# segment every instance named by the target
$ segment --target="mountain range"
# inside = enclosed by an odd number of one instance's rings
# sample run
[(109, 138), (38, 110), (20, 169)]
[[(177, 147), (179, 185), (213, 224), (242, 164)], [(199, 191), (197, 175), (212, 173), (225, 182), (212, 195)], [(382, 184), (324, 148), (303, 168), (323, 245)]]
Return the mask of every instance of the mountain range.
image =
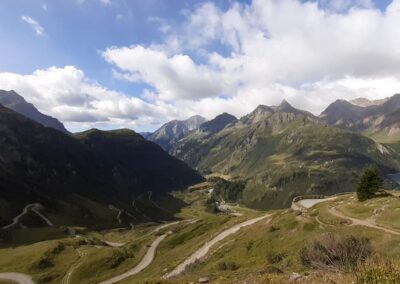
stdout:
[(174, 120), (167, 123), (163, 125), (157, 130), (151, 134), (145, 134), (146, 138), (151, 141), (156, 143), (164, 149), (168, 151), (170, 148), (172, 143), (176, 140), (182, 138), (186, 134), (191, 131), (196, 129), (207, 120), (204, 117), (197, 115), (189, 118), (185, 120)]
[[(400, 140), (400, 94), (398, 94), (386, 99), (365, 104), (365, 99), (363, 104), (357, 103), (353, 103), (342, 100), (338, 100), (330, 105), (321, 115), (321, 117), (326, 123), (361, 133), (374, 139), (380, 142), (395, 142)], [(359, 98), (357, 102), (361, 102)]]
[[(2, 102), (11, 108), (1, 107), (0, 116), (1, 154), (0, 159), (1, 201), (5, 208), (0, 224), (7, 224), (27, 203), (40, 202), (49, 210), (48, 214), (65, 225), (74, 223), (90, 226), (95, 219), (97, 224), (115, 226), (115, 207), (118, 211), (118, 223), (126, 224), (172, 218), (172, 212), (183, 205), (166, 193), (173, 190), (179, 190), (204, 179), (197, 171), (204, 175), (219, 174), (246, 185), (238, 201), (249, 207), (260, 209), (287, 207), (294, 196), (305, 194), (329, 194), (353, 190), (362, 168), (369, 164), (377, 164), (385, 175), (400, 171), (399, 147), (395, 135), (400, 116), (400, 94), (376, 103), (360, 99), (353, 103), (341, 100), (332, 103), (320, 116), (295, 108), (285, 100), (278, 106), (261, 105), (240, 119), (226, 112), (209, 121), (198, 115), (182, 121), (175, 120), (165, 124), (152, 134), (146, 133), (139, 134), (127, 129), (104, 131), (93, 129), (80, 133), (70, 134), (62, 129), (58, 130), (36, 117), (47, 117), (13, 91), (7, 92), (2, 91)], [(30, 106), (38, 115), (31, 117), (12, 110), (18, 104)], [(83, 211), (86, 218), (78, 218)]]
[[(201, 182), (204, 178), (183, 162), (171, 156), (154, 143), (146, 140), (140, 135), (131, 130), (124, 129), (111, 131), (102, 131), (94, 129), (72, 135), (43, 125), (10, 109), (0, 105), (0, 200), (1, 206), (0, 227), (11, 223), (13, 217), (17, 216), (27, 204), (40, 203), (45, 209), (45, 213), (49, 219), (59, 226), (112, 227), (174, 218), (173, 213), (183, 205), (181, 201), (177, 201), (167, 193), (173, 190), (182, 190), (195, 183)], [(37, 222), (28, 219), (23, 223)]]
[[(395, 104), (399, 96), (394, 96), (381, 105), (362, 107), (343, 101), (338, 101), (329, 106), (319, 117), (308, 112), (297, 109), (284, 100), (279, 106), (270, 106), (260, 105), (254, 111), (238, 120), (233, 120), (208, 134), (202, 133), (203, 124), (198, 130), (190, 132), (183, 137), (174, 141), (169, 152), (204, 174), (218, 173), (230, 176), (233, 179), (245, 181), (246, 186), (242, 195), (242, 202), (247, 206), (261, 209), (287, 207), (294, 196), (304, 194), (330, 194), (353, 190), (357, 181), (359, 172), (368, 164), (377, 164), (384, 173), (394, 173), (400, 169), (400, 158), (395, 145), (382, 144), (364, 135), (363, 128), (353, 128), (354, 124), (338, 124), (339, 118), (343, 121), (350, 121), (356, 113), (358, 119), (367, 114), (385, 116), (383, 122), (390, 118), (394, 118)], [(210, 125), (220, 120), (218, 117), (206, 123)], [(396, 123), (394, 119), (391, 125)]]

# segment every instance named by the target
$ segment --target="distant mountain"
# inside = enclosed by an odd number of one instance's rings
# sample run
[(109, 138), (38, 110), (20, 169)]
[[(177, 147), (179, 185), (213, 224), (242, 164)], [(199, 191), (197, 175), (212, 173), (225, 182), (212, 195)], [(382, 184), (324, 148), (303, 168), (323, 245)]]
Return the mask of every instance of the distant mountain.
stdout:
[(13, 90), (9, 91), (0, 90), (0, 104), (21, 114), (43, 125), (44, 126), (53, 128), (58, 130), (64, 133), (68, 133), (64, 126), (61, 122), (54, 118), (50, 116), (45, 115), (38, 111), (34, 105), (25, 101), (25, 99), (14, 91)]
[(331, 194), (343, 191), (352, 191), (357, 181), (358, 175), (362, 168), (369, 163), (376, 163), (386, 173), (392, 173), (400, 169), (400, 156), (393, 148), (379, 144), (368, 138), (350, 131), (326, 125), (321, 119), (308, 112), (294, 108), (284, 100), (280, 106), (259, 106), (251, 113), (243, 117), (214, 134), (206, 136), (199, 131), (192, 132), (174, 144), (171, 153), (205, 174), (214, 173), (221, 173), (246, 182), (246, 186), (241, 201), (247, 206), (264, 209), (271, 208), (280, 208), (288, 206), (294, 196), (305, 194)]
[(224, 114), (219, 115), (213, 119), (200, 125), (199, 127), (199, 131), (208, 135), (214, 134), (220, 131), (229, 125), (236, 122), (237, 118), (236, 117), (232, 115), (227, 113), (222, 113)]
[(193, 130), (198, 129), (199, 126), (207, 120), (205, 118), (197, 115), (185, 120), (179, 121), (181, 120), (174, 120), (167, 123), (162, 126), (157, 130), (153, 133), (147, 137), (147, 139), (158, 144), (164, 149), (168, 151), (170, 148), (173, 141), (182, 138), (184, 135)]
[(356, 105), (353, 103), (342, 100), (339, 100), (331, 104), (320, 116), (326, 123), (362, 133), (381, 142), (391, 142), (400, 141), (400, 121), (399, 117), (400, 105), (400, 94), (398, 94), (386, 99), (370, 103), (365, 106)]
[(364, 107), (366, 107), (376, 105), (380, 105), (386, 102), (389, 98), (380, 99), (376, 100), (371, 100), (364, 98), (357, 98), (350, 101), (351, 104), (359, 106)]
[(139, 134), (141, 135), (146, 139), (153, 133), (151, 132), (140, 132)]
[[(2, 205), (2, 213), (0, 217), (0, 227), (8, 223), (21, 212), (23, 207), (30, 203), (41, 203), (44, 207), (46, 216), (59, 226), (112, 227), (143, 222), (171, 219), (173, 214), (182, 204), (167, 194), (171, 190), (178, 190), (203, 180), (201, 176), (182, 162), (170, 156), (158, 146), (130, 130), (103, 131), (91, 130), (71, 136), (51, 128), (47, 128), (7, 108), (0, 106), (0, 169), (0, 198)], [(158, 205), (159, 200), (163, 206)]]

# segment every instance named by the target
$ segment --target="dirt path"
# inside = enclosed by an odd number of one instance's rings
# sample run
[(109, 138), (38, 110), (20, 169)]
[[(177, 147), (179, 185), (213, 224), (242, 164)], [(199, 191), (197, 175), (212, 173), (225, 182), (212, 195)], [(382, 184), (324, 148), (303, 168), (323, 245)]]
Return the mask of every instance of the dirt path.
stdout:
[(192, 255), (170, 272), (163, 276), (164, 280), (178, 275), (184, 271), (187, 266), (193, 263), (197, 260), (202, 258), (206, 255), (213, 245), (224, 239), (230, 235), (235, 233), (244, 227), (249, 226), (271, 216), (268, 214), (263, 216), (252, 219), (236, 225), (224, 231), (209, 241), (205, 243), (202, 247), (192, 254)]
[(121, 243), (108, 241), (104, 241), (104, 243), (111, 247), (121, 247), (125, 245), (127, 243)]
[(74, 271), (82, 264), (82, 260), (81, 260), (86, 254), (85, 252), (81, 252), (78, 247), (76, 250), (77, 250), (79, 257), (80, 261), (79, 261), (73, 265), (71, 267), (62, 280), (62, 284), (69, 284), (70, 282), (71, 277)]
[(124, 279), (134, 275), (140, 272), (144, 269), (151, 264), (154, 259), (156, 253), (156, 249), (163, 239), (164, 240), (167, 235), (171, 233), (172, 232), (169, 232), (165, 234), (158, 237), (150, 246), (145, 255), (139, 264), (137, 265), (132, 269), (124, 273), (114, 277), (108, 280), (100, 282), (99, 284), (111, 284), (116, 283)]
[[(80, 260), (72, 266), (71, 267), (66, 274), (62, 280), (62, 284), (69, 284), (70, 282), (71, 277), (74, 272), (82, 263), (82, 259), (86, 254), (85, 252), (81, 252), (78, 248), (77, 251), (80, 257)], [(135, 240), (138, 240), (144, 238), (154, 233), (157, 233), (163, 229), (183, 222), (188, 222), (189, 224), (199, 221), (197, 220), (180, 220), (182, 221), (177, 221), (169, 223), (164, 224), (159, 226), (152, 231), (144, 235), (138, 239)], [(102, 241), (106, 244), (112, 247), (121, 247), (125, 245), (125, 243), (121, 243), (108, 241)], [(131, 270), (123, 274), (135, 272), (133, 270), (137, 269), (139, 265), (143, 263), (144, 258), (140, 264)], [(162, 236), (158, 238), (163, 237), (161, 240), (165, 238), (166, 235), (170, 234), (170, 232), (168, 232), (168, 233)], [(117, 276), (107, 281), (111, 281), (115, 278), (120, 277), (122, 276)], [(101, 283), (115, 283), (113, 282), (108, 282), (104, 282)], [(125, 277), (128, 277), (137, 273), (139, 272), (135, 273)], [(153, 246), (157, 240), (156, 238), (156, 241), (151, 245)], [(154, 253), (155, 253), (156, 246), (154, 249)], [(151, 246), (150, 248), (147, 253), (149, 253)], [(151, 259), (151, 261), (148, 265), (153, 261)], [(158, 245), (160, 243), (157, 243), (157, 247)], [(147, 255), (146, 253), (145, 258)], [(154, 259), (154, 254), (153, 256)]]
[(31, 211), (35, 213), (37, 215), (49, 226), (53, 226), (53, 225), (50, 220), (45, 217), (44, 215), (39, 212), (39, 210), (43, 209), (43, 206), (39, 203), (33, 203), (25, 206), (22, 211), (18, 216), (14, 217), (12, 223), (11, 223), (8, 225), (2, 227), (2, 229), (7, 229), (12, 227), (16, 225), (21, 221), (19, 220)]
[(329, 212), (333, 215), (339, 218), (348, 220), (352, 222), (352, 225), (356, 225), (368, 227), (376, 229), (387, 232), (388, 233), (396, 235), (400, 235), (400, 232), (384, 227), (378, 225), (372, 220), (363, 220), (350, 217), (345, 215), (334, 207), (333, 207), (329, 209)]
[(338, 197), (328, 197), (330, 198), (320, 199), (306, 199), (300, 200), (296, 203), (301, 206), (308, 209), (316, 205), (317, 204), (327, 201), (335, 200)]
[(34, 282), (30, 276), (25, 274), (12, 272), (6, 272), (4, 273), (0, 273), (0, 280), (2, 280), (14, 282), (20, 284), (34, 284)]

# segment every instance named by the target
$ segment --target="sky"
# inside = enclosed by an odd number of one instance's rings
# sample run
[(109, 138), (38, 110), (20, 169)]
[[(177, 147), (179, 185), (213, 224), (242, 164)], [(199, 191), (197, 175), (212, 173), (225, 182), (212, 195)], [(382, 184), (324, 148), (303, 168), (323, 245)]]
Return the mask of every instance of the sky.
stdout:
[(260, 104), (278, 105), (284, 98), (294, 106), (318, 114), (337, 98), (349, 100), (359, 97), (378, 99), (400, 92), (400, 0), (249, 0), (245, 1), (225, 0), (208, 1), (182, 0), (1, 0), (0, 5), (0, 89), (15, 90), (44, 113), (59, 118), (72, 133), (95, 127), (101, 129), (129, 128), (139, 131), (154, 131), (162, 124), (173, 119), (183, 119), (198, 114), (210, 119), (224, 111), (239, 117), (249, 113)]

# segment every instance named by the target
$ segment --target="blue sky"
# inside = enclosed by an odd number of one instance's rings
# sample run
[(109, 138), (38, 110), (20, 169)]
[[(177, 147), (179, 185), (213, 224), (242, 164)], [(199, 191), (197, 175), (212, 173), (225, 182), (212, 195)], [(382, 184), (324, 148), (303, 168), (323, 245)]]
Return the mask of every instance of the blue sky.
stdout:
[[(348, 79), (357, 80), (341, 94), (347, 98), (360, 95), (354, 92), (355, 83), (369, 86), (373, 80), (382, 85), (393, 79), (388, 76), (397, 67), (365, 66), (365, 58), (376, 58), (377, 62), (396, 62), (395, 53), (384, 56), (387, 46), (396, 35), (374, 29), (391, 21), (391, 14), (385, 12), (392, 0), (320, 0), (316, 6), (308, 5), (316, 1), (284, 0), (247, 1), (219, 0), (212, 1), (178, 0), (72, 0), (61, 1), (40, 0), (1, 0), (0, 8), (0, 88), (15, 88), (45, 112), (58, 117), (72, 130), (82, 130), (90, 127), (109, 128), (125, 126), (141, 130), (152, 130), (169, 119), (180, 119), (199, 113), (210, 118), (222, 110), (241, 116), (259, 103), (278, 103), (283, 97), (313, 112), (321, 111), (328, 101), (338, 97), (337, 93), (316, 100), (312, 91), (323, 83), (340, 84), (341, 89)], [(350, 66), (346, 60), (353, 52), (350, 44), (339, 48), (338, 58), (344, 59), (340, 67), (326, 55), (333, 43), (326, 44), (330, 39), (334, 44), (343, 40), (339, 37), (325, 40), (325, 35), (335, 32), (332, 22), (345, 23), (343, 28), (349, 35), (366, 33), (364, 27), (370, 25), (371, 34), (360, 39), (360, 46), (381, 35), (389, 42), (384, 42), (374, 50), (368, 50)], [(44, 82), (54, 80), (55, 73), (80, 81), (72, 89), (84, 96), (96, 98), (88, 100), (78, 110), (77, 105), (82, 99), (73, 101), (74, 94), (65, 86), (48, 84), (48, 94), (39, 96), (41, 92), (46, 92), (45, 83), (36, 86), (30, 76), (37, 70), (48, 70), (35, 76)], [(317, 62), (306, 66), (298, 58), (310, 56), (309, 48), (314, 48), (315, 44), (326, 45), (326, 50), (322, 49), (319, 61), (331, 63), (330, 69), (316, 67)], [(281, 55), (283, 60), (300, 49), (305, 53), (289, 62), (276, 61)], [(385, 97), (389, 91), (385, 89), (378, 92), (365, 92), (366, 97)], [(298, 35), (298, 25), (305, 34), (293, 44), (282, 42), (282, 38), (291, 40)], [(272, 55), (278, 49), (270, 47), (282, 43), (282, 54)], [(257, 55), (262, 68), (249, 63), (253, 58), (257, 63)], [(293, 65), (299, 64), (299, 75), (290, 69)], [(99, 104), (108, 110), (95, 114)], [(53, 105), (41, 103), (45, 96)], [(72, 101), (72, 105), (60, 105), (63, 101)], [(360, 23), (360, 18), (362, 24), (354, 28), (350, 22)], [(253, 97), (244, 98), (244, 94), (254, 93)], [(72, 98), (61, 98), (62, 94), (69, 94)], [(141, 61), (141, 56), (148, 56), (148, 61)], [(112, 98), (117, 98), (118, 102), (112, 106)], [(304, 17), (297, 15), (289, 13), (304, 13)], [(101, 96), (108, 98), (100, 104)], [(264, 47), (267, 54), (259, 53)], [(91, 120), (86, 121), (82, 118), (90, 116)], [(315, 26), (310, 26), (307, 21), (312, 21)], [(237, 70), (249, 70), (243, 74)], [(309, 96), (310, 100), (304, 100), (303, 96)], [(126, 101), (126, 97), (138, 99)], [(148, 62), (156, 67), (145, 66)], [(273, 10), (277, 16), (268, 14)], [(314, 27), (321, 24), (320, 31)], [(316, 36), (308, 38), (314, 31)], [(298, 41), (305, 42), (296, 47)], [(390, 5), (395, 8), (396, 0)], [(108, 95), (100, 94), (103, 89)], [(254, 48), (259, 43), (260, 49)]]
[[(206, 1), (198, 0), (185, 1), (181, 0), (114, 0), (108, 5), (104, 4), (99, 0), (68, 0), (64, 1), (38, 0), (2, 0), (0, 6), (0, 54), (8, 54), (0, 60), (0, 72), (12, 72), (28, 74), (35, 70), (55, 66), (73, 65), (85, 71), (88, 77), (92, 78), (109, 87), (122, 90), (133, 94), (142, 92), (143, 84), (135, 86), (120, 81), (116, 82), (111, 75), (110, 66), (99, 55), (97, 51), (102, 50), (110, 46), (125, 46), (135, 44), (150, 44), (157, 41), (164, 36), (162, 32), (158, 30), (158, 23), (150, 19), (155, 18), (165, 19), (171, 25), (179, 26), (184, 20), (183, 11), (190, 10)], [(46, 36), (38, 37), (32, 29), (21, 20), (21, 15), (27, 15), (38, 21), (45, 29)], [(374, 0), (375, 5), (381, 9), (385, 9), (392, 0)], [(226, 9), (232, 1), (226, 0), (213, 1), (219, 7)], [(214, 46), (215, 51), (223, 52), (222, 48)], [(247, 4), (252, 1), (237, 1)]]
[[(111, 46), (125, 46), (135, 44), (142, 44), (147, 45), (157, 41), (163, 37), (163, 33), (158, 29), (159, 25), (153, 18), (166, 19), (171, 26), (179, 26), (184, 20), (183, 11), (201, 5), (203, 1), (193, 0), (189, 1), (175, 0), (114, 0), (107, 5), (98, 0), (68, 0), (64, 1), (38, 0), (29, 1), (25, 0), (3, 0), (0, 4), (0, 54), (8, 54), (0, 60), (0, 72), (12, 72), (28, 74), (35, 70), (55, 66), (73, 65), (85, 71), (88, 77), (92, 78), (109, 87), (122, 90), (131, 94), (140, 93), (142, 89), (142, 84), (125, 84), (121, 81), (117, 82), (111, 77), (111, 68), (97, 52)], [(32, 29), (20, 19), (22, 15), (26, 15), (36, 20), (45, 30), (45, 36), (39, 38)], [(229, 1), (214, 1), (220, 8), (225, 8), (229, 5)]]

